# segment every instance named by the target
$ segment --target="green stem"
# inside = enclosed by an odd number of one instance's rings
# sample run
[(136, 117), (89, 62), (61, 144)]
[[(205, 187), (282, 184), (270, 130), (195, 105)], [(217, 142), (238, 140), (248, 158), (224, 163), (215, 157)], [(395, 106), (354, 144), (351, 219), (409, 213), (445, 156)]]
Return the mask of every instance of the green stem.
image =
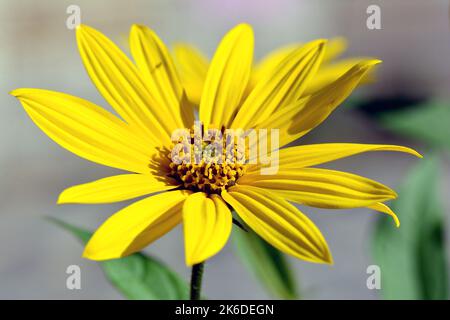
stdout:
[(191, 276), (190, 295), (190, 299), (193, 300), (200, 300), (202, 279), (204, 268), (204, 262), (201, 263), (193, 265), (192, 270)]

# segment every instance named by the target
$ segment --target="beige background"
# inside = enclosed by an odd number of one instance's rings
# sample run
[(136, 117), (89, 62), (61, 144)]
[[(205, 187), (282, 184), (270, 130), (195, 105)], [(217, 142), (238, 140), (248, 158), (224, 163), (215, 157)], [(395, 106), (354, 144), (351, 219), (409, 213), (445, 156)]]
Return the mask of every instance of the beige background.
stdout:
[[(255, 27), (257, 57), (277, 46), (293, 41), (340, 35), (348, 37), (351, 43), (348, 54), (376, 56), (384, 60), (378, 82), (359, 93), (379, 96), (403, 93), (415, 96), (426, 94), (448, 99), (450, 80), (450, 44), (447, 1), (392, 0), (388, 1), (334, 1), (256, 0), (104, 1), (1, 0), (0, 5), (0, 289), (0, 298), (114, 299), (120, 297), (106, 281), (96, 263), (80, 259), (82, 249), (76, 240), (65, 232), (43, 220), (43, 216), (55, 216), (92, 229), (125, 204), (94, 206), (56, 206), (55, 201), (59, 192), (69, 186), (106, 176), (114, 171), (83, 160), (61, 149), (34, 126), (15, 99), (7, 95), (10, 90), (20, 87), (36, 87), (61, 91), (80, 96), (106, 107), (105, 103), (89, 80), (77, 52), (74, 33), (65, 26), (67, 5), (74, 4), (81, 6), (82, 22), (99, 29), (118, 42), (123, 41), (132, 23), (142, 23), (151, 27), (169, 44), (180, 40), (193, 42), (210, 55), (224, 32), (238, 22), (247, 21)], [(302, 208), (320, 227), (328, 241), (335, 259), (335, 266), (318, 266), (295, 260), (292, 263), (306, 298), (361, 299), (377, 299), (377, 293), (366, 288), (366, 268), (371, 262), (368, 242), (377, 215), (367, 210), (331, 211)], [(229, 246), (206, 265), (205, 294), (211, 298), (268, 298), (262, 288), (245, 272)], [(423, 151), (423, 147), (394, 137), (360, 114), (341, 109), (313, 134), (307, 136), (304, 143), (314, 141), (327, 142), (405, 143)], [(375, 153), (337, 162), (332, 167), (362, 174), (393, 186), (397, 186), (408, 169), (416, 160), (401, 154)], [(189, 271), (184, 265), (182, 234), (179, 228), (150, 247), (148, 251), (163, 259), (186, 277)], [(82, 290), (70, 291), (65, 288), (66, 268), (70, 263), (82, 266)], [(382, 30), (370, 31), (365, 26), (367, 5), (378, 3), (382, 11)], [(449, 175), (446, 162), (444, 181), (448, 181)], [(441, 190), (449, 190), (448, 182)]]

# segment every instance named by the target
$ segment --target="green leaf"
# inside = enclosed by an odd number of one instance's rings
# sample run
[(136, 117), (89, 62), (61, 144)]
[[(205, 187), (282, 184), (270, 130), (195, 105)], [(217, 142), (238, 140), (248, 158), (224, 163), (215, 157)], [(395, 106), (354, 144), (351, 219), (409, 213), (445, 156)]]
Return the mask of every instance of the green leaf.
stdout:
[(444, 211), (440, 204), (437, 185), (439, 174), (438, 170), (439, 164), (437, 158), (428, 156), (416, 167), (412, 169), (399, 193), (399, 197), (393, 208), (402, 223), (399, 229), (393, 228), (391, 222), (386, 219), (380, 219), (375, 232), (373, 245), (374, 259), (381, 269), (381, 292), (384, 299), (448, 299), (446, 257), (445, 252), (443, 215)]
[(391, 112), (384, 115), (380, 118), (382, 124), (387, 128), (399, 134), (409, 137), (416, 138), (426, 143), (431, 147), (444, 148), (450, 149), (450, 106), (447, 104), (434, 101), (418, 106), (413, 109), (409, 109), (401, 111)]
[[(237, 254), (246, 267), (266, 288), (274, 296), (284, 299), (296, 299), (298, 298), (296, 285), (288, 263), (283, 253), (282, 253), (267, 243), (255, 233), (246, 226), (247, 232), (238, 227), (233, 234), (233, 240)], [(240, 221), (241, 225), (244, 223)]]
[[(147, 300), (159, 300), (163, 299), (168, 300), (189, 299), (189, 291), (187, 283), (174, 272), (169, 269), (166, 265), (154, 258), (140, 253), (136, 253), (124, 258), (99, 262), (107, 279), (128, 299)], [(49, 220), (64, 228), (85, 243), (90, 239), (92, 233), (69, 224), (60, 220), (53, 218), (49, 218)]]

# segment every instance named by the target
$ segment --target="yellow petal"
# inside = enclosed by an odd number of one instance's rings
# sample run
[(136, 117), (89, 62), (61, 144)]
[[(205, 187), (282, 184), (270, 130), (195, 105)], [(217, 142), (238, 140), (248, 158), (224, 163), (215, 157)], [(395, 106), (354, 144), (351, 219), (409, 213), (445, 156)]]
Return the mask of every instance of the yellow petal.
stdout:
[(379, 60), (367, 60), (357, 64), (336, 81), (329, 85), (319, 92), (313, 94), (304, 107), (296, 116), (288, 132), (297, 132), (301, 130), (302, 135), (308, 132), (327, 118), (330, 113), (343, 101), (347, 98), (358, 84), (364, 75), (372, 68), (382, 62)]
[(182, 216), (182, 206), (184, 201), (189, 194), (187, 191), (170, 191), (155, 195), (131, 204), (113, 215), (103, 223), (90, 239), (83, 253), (83, 257), (93, 260), (105, 260), (119, 258), (126, 256), (139, 251), (172, 229), (181, 222)]
[(223, 248), (227, 241), (231, 232), (232, 224), (232, 216), (227, 206), (219, 196), (213, 195), (209, 198), (203, 192), (198, 192), (189, 196), (186, 200), (183, 207), (183, 219), (185, 242), (186, 264), (190, 266), (204, 261), (213, 256)]
[(384, 185), (375, 181), (357, 175), (339, 171), (315, 168), (297, 168), (293, 169), (283, 169), (274, 175), (246, 174), (237, 181), (242, 185), (250, 185), (269, 189), (274, 193), (290, 201), (298, 202), (312, 207), (341, 209), (342, 208), (349, 208), (366, 207), (376, 203), (388, 200), (393, 199), (397, 196), (395, 191)]
[(200, 103), (201, 96), (209, 65), (208, 59), (196, 48), (188, 44), (179, 43), (174, 46), (174, 52), (177, 64), (179, 70), (183, 85), (186, 91), (188, 97), (191, 102), (198, 106)]
[(320, 231), (309, 219), (290, 203), (263, 189), (247, 186), (235, 186), (226, 191), (222, 192), (223, 199), (234, 208), (244, 222), (265, 240), (278, 249), (297, 258), (312, 262), (321, 263), (332, 263), (332, 259), (327, 244)]
[[(306, 145), (284, 148), (279, 151), (279, 165), (281, 169), (296, 168), (300, 168), (318, 165), (339, 159), (366, 152), (379, 151), (392, 151), (408, 153), (421, 158), (422, 156), (414, 150), (410, 148), (401, 146), (393, 145), (367, 144), (339, 143), (327, 143), (325, 144), (318, 144)], [(254, 172), (261, 169), (261, 165), (255, 165), (247, 168), (246, 172)]]
[[(305, 91), (305, 96), (316, 92), (320, 90), (338, 79), (358, 63), (364, 61), (369, 60), (373, 60), (373, 58), (363, 57), (354, 57), (350, 58), (344, 59), (331, 63), (323, 65), (317, 72), (315, 77), (313, 78)], [(365, 83), (372, 82), (374, 79), (374, 74), (373, 70), (365, 74), (362, 78), (360, 82)]]
[(342, 37), (337, 37), (330, 39), (327, 43), (323, 59), (323, 63), (329, 62), (330, 61), (336, 58), (342, 54), (347, 49), (348, 45), (348, 43), (346, 39)]
[(190, 128), (193, 124), (193, 109), (189, 110), (181, 109), (181, 101), (183, 94), (183, 87), (176, 71), (168, 50), (157, 34), (145, 26), (135, 24), (132, 26), (130, 34), (130, 49), (137, 66), (142, 75), (149, 90), (154, 96), (157, 103), (168, 108), (168, 113), (175, 124), (180, 128)]
[(209, 67), (200, 103), (199, 112), (200, 119), (206, 127), (211, 123), (220, 128), (223, 125), (227, 126), (229, 121), (240, 102), (247, 85), (252, 65), (254, 40), (253, 37), (253, 32), (250, 26), (246, 24), (240, 24), (226, 34), (219, 45)]
[[(338, 106), (347, 98), (358, 84), (363, 76), (374, 66), (382, 62), (378, 60), (369, 60), (357, 64), (336, 81), (314, 94), (308, 97), (296, 102), (284, 110), (281, 109), (270, 117), (284, 124), (280, 127), (280, 147), (285, 145), (301, 137), (323, 122), (334, 110)], [(258, 125), (260, 128), (269, 125), (267, 121)]]
[(108, 203), (122, 201), (135, 198), (152, 193), (164, 191), (176, 188), (178, 184), (174, 180), (164, 177), (159, 177), (149, 174), (122, 174), (101, 179), (88, 183), (74, 186), (64, 190), (60, 195), (58, 200), (58, 204), (69, 203)]
[(368, 206), (368, 208), (381, 212), (387, 214), (392, 217), (393, 220), (397, 228), (401, 227), (400, 226), (400, 222), (396, 214), (386, 205), (382, 203), (377, 203), (370, 206)]
[(309, 81), (313, 77), (319, 66), (322, 60), (325, 43), (325, 40), (318, 40), (309, 43), (295, 50), (290, 54), (276, 67), (274, 71), (267, 74), (259, 82), (245, 100), (235, 118), (232, 124), (232, 128), (250, 129), (256, 124), (263, 121), (279, 108), (279, 110), (295, 101), (301, 96)]
[(28, 114), (38, 127), (59, 145), (81, 157), (100, 164), (133, 172), (142, 173), (149, 172), (148, 163), (155, 149), (130, 130), (129, 126), (105, 110), (85, 100), (62, 93), (38, 89), (17, 89), (10, 93), (19, 99)]
[[(251, 83), (252, 88), (256, 85), (258, 81), (264, 77), (268, 73), (273, 72), (280, 62), (295, 50), (301, 47), (303, 45), (300, 43), (292, 43), (281, 47), (274, 50), (268, 54), (257, 63), (252, 72)], [(327, 42), (323, 58), (323, 63), (327, 62), (335, 58), (345, 51), (347, 47), (347, 42), (345, 38), (339, 37), (331, 39)], [(310, 82), (315, 82), (315, 76)], [(306, 90), (312, 85), (310, 84)]]
[(158, 104), (154, 96), (150, 93), (137, 69), (121, 50), (105, 36), (93, 28), (81, 24), (76, 32), (79, 51), (88, 74), (99, 91), (108, 102), (133, 129), (148, 138), (153, 145), (170, 145), (170, 136), (175, 129), (179, 128), (174, 121), (168, 121), (168, 111), (166, 106)]
[(293, 43), (281, 47), (271, 52), (264, 57), (257, 63), (252, 72), (252, 81), (255, 85), (261, 79), (268, 73), (273, 72), (278, 65), (290, 54), (294, 51), (303, 45), (300, 43)]

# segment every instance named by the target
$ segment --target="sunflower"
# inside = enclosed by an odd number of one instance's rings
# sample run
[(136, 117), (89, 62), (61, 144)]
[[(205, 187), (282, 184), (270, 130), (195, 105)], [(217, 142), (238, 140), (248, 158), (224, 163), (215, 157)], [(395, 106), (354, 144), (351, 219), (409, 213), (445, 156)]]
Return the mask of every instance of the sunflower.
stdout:
[[(194, 105), (198, 106), (209, 66), (209, 60), (201, 51), (191, 44), (185, 43), (176, 43), (174, 47), (174, 55), (175, 59), (183, 86), (189, 99)], [(327, 42), (321, 64), (313, 79), (311, 79), (303, 94), (309, 94), (317, 91), (336, 80), (357, 63), (364, 60), (370, 59), (366, 57), (353, 57), (341, 59), (337, 59), (347, 48), (348, 44), (346, 39), (342, 37), (336, 37)], [(265, 74), (271, 73), (278, 64), (291, 53), (303, 45), (302, 43), (292, 43), (276, 49), (266, 55), (253, 66), (244, 96), (251, 92), (260, 79), (264, 78)], [(361, 83), (368, 83), (374, 81), (374, 70), (370, 70), (361, 80)]]
[[(183, 222), (186, 264), (193, 265), (201, 263), (221, 250), (230, 236), (234, 211), (246, 225), (279, 250), (303, 260), (319, 263), (333, 263), (327, 243), (319, 229), (292, 202), (319, 208), (342, 209), (367, 207), (391, 215), (398, 225), (397, 217), (383, 202), (396, 198), (396, 193), (385, 185), (354, 174), (313, 167), (320, 164), (368, 151), (398, 151), (420, 156), (416, 151), (402, 146), (338, 143), (285, 147), (319, 125), (347, 97), (379, 60), (369, 59), (358, 62), (335, 81), (312, 93), (307, 90), (324, 58), (326, 40), (316, 40), (297, 47), (286, 55), (254, 84), (250, 92), (246, 92), (251, 75), (254, 41), (251, 26), (240, 24), (227, 33), (220, 43), (208, 68), (199, 105), (198, 119), (202, 125), (196, 125), (193, 105), (189, 102), (168, 49), (153, 31), (144, 26), (132, 25), (130, 36), (130, 48), (135, 64), (103, 34), (85, 25), (79, 26), (76, 31), (77, 43), (85, 68), (96, 87), (117, 115), (83, 99), (59, 92), (23, 88), (12, 91), (36, 125), (60, 146), (90, 161), (129, 172), (68, 188), (59, 195), (58, 204), (72, 203), (91, 204), (116, 202), (154, 194), (137, 201), (114, 214), (99, 227), (86, 246), (83, 256), (95, 260), (120, 258), (141, 250)], [(222, 131), (232, 129), (278, 129), (280, 140), (270, 146), (270, 152), (279, 154), (276, 173), (264, 174), (265, 163), (217, 161), (211, 154), (197, 163), (177, 162), (172, 156), (177, 140), (173, 141), (173, 133), (184, 127), (194, 140), (211, 128)], [(231, 143), (232, 155), (247, 153)], [(200, 143), (203, 147), (212, 146), (213, 140)]]

